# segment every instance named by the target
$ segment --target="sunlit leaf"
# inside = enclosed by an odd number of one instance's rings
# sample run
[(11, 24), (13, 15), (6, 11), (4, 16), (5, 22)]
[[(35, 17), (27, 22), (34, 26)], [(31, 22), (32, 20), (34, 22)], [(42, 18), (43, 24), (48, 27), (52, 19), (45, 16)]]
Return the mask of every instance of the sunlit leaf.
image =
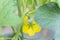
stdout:
[(40, 0), (40, 4), (45, 4), (47, 1), (48, 0)]
[(57, 0), (57, 2), (60, 8), (60, 0)]
[(57, 2), (59, 0), (51, 0), (51, 2)]
[(0, 0), (0, 25), (4, 26), (8, 25), (9, 26), (13, 26), (19, 23), (20, 23), (20, 19), (16, 14), (16, 8), (17, 10), (16, 4), (14, 0)]

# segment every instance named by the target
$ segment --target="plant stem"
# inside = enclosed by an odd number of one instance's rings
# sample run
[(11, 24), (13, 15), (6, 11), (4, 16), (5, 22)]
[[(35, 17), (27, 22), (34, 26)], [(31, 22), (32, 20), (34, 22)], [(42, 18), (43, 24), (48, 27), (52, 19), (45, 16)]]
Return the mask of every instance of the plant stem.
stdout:
[[(23, 35), (22, 30), (22, 26), (23, 22), (22, 24), (22, 19), (21, 20), (21, 22), (18, 26), (18, 31), (17, 29), (18, 32), (17, 33), (21, 35), (19, 35), (21, 39), (22, 40), (23, 40)], [(18, 8), (18, 16), (21, 18), (22, 18), (22, 17), (23, 15), (22, 16), (21, 4), (21, 0), (17, 0)]]
[(23, 39), (22, 27), (23, 24), (22, 21), (20, 25), (18, 25), (18, 29), (19, 37), (22, 39), (20, 40), (24, 40)]
[(12, 29), (15, 34), (17, 31), (15, 28), (16, 27), (11, 26)]
[(18, 16), (21, 17), (22, 16), (21, 7), (20, 0), (17, 0), (18, 10)]

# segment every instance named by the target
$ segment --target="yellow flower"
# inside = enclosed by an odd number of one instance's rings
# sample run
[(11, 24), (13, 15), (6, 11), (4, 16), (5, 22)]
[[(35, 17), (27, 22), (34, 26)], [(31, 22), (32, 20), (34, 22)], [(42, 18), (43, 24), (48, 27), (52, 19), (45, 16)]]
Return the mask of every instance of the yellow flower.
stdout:
[(34, 30), (30, 27), (27, 32), (29, 36), (34, 36), (35, 34)]
[(33, 25), (30, 25), (28, 21), (28, 17), (26, 16), (24, 19), (24, 25), (22, 29), (22, 32), (29, 35), (30, 36), (34, 36), (36, 34), (34, 33), (40, 32), (42, 28), (41, 29), (41, 25), (40, 27), (33, 19), (31, 23)]
[(22, 28), (22, 30), (26, 35), (29, 28), (28, 25), (24, 25)]
[(42, 30), (41, 26), (40, 26), (33, 20), (32, 22), (33, 26), (33, 30), (36, 32), (40, 32)]
[(29, 24), (28, 23), (28, 16), (25, 16), (23, 20), (25, 25)]
[(40, 32), (42, 28), (40, 26), (36, 25), (34, 25), (33, 28), (34, 32)]

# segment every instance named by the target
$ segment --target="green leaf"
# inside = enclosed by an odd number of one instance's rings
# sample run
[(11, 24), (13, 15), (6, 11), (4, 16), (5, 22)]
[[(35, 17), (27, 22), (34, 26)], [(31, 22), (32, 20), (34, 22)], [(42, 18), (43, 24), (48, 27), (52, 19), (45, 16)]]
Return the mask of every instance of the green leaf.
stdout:
[(53, 29), (51, 30), (58, 29), (60, 28), (60, 9), (57, 4), (58, 3), (54, 3), (52, 2), (48, 4), (46, 4), (38, 8), (38, 10), (37, 10), (35, 15), (34, 18), (39, 25), (44, 28)]
[(27, 5), (32, 5), (32, 0), (27, 0)]
[(45, 4), (47, 1), (48, 0), (40, 0), (40, 4)]
[(57, 0), (57, 2), (60, 8), (60, 0)]
[(6, 26), (7, 24), (9, 26), (13, 26), (19, 23), (20, 23), (20, 19), (16, 14), (16, 9), (17, 9), (16, 5), (15, 0), (0, 0), (0, 25), (4, 26), (2, 25)]
[(59, 0), (51, 0), (51, 2), (57, 2)]

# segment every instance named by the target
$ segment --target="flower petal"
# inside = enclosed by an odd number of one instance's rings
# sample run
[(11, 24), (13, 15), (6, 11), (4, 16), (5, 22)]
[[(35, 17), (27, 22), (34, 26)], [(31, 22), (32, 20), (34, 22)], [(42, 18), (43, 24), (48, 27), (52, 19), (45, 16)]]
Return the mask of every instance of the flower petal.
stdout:
[(40, 32), (42, 28), (40, 28), (42, 27), (38, 25), (35, 21), (35, 20), (32, 21), (33, 27), (34, 32)]
[(24, 20), (24, 24), (28, 24), (28, 16), (25, 16), (23, 22)]
[(30, 27), (28, 31), (28, 35), (30, 36), (34, 36), (35, 34), (35, 33), (31, 27)]
[(42, 28), (36, 24), (36, 25), (33, 26), (34, 33), (35, 32), (41, 32), (41, 30)]
[(23, 33), (27, 34), (28, 28), (29, 28), (27, 24), (27, 27), (25, 24), (22, 28)]

